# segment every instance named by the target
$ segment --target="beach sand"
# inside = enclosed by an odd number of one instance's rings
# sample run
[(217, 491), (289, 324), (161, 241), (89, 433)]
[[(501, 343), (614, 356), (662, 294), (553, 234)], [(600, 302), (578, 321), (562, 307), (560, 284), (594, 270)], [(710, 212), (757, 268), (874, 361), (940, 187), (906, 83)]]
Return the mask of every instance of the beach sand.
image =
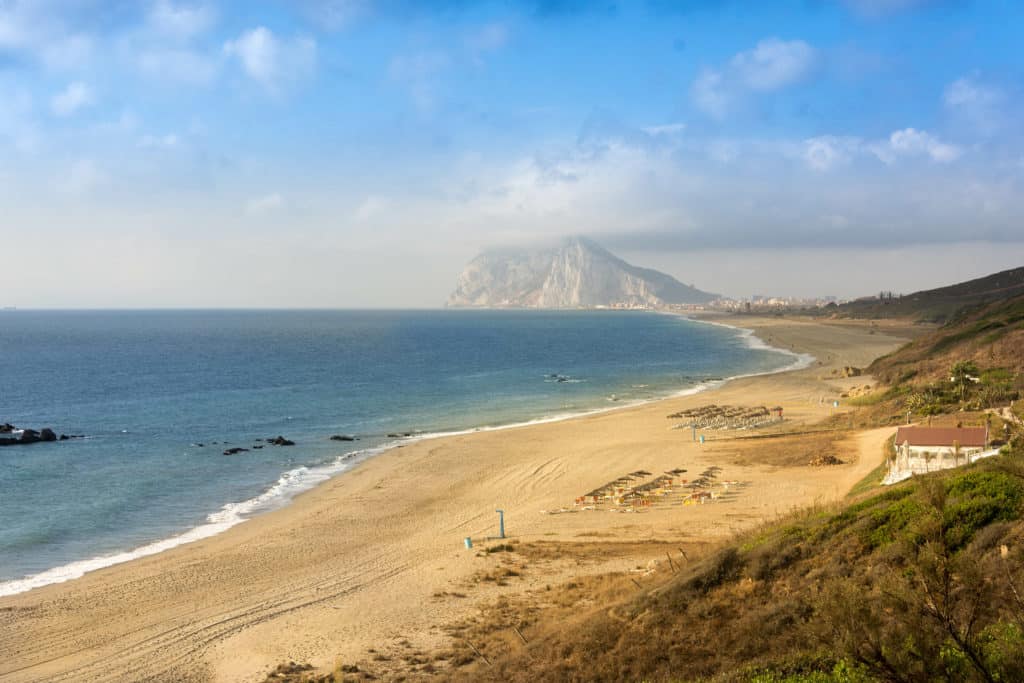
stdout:
[[(292, 660), (330, 669), (336, 661), (366, 662), (369, 648), (384, 649), (403, 642), (426, 653), (446, 646), (445, 625), (477, 611), (480, 603), (502, 594), (566, 580), (576, 574), (628, 569), (652, 560), (643, 541), (660, 540), (695, 549), (802, 506), (837, 500), (880, 463), (889, 429), (856, 433), (837, 445), (843, 465), (820, 467), (759, 462), (756, 449), (737, 458), (735, 434), (710, 433), (707, 444), (694, 443), (690, 430), (673, 430), (668, 413), (708, 403), (783, 407), (789, 428), (828, 417), (840, 392), (869, 382), (869, 377), (831, 378), (832, 368), (864, 365), (899, 346), (911, 330), (892, 325), (742, 318), (765, 342), (818, 358), (805, 370), (736, 380), (699, 394), (557, 422), (419, 441), (382, 454), (302, 495), (284, 509), (259, 516), (220, 535), (88, 574), (83, 578), (0, 599), (0, 681), (79, 681), (172, 680), (260, 681), (276, 664)], [(637, 469), (656, 473), (684, 467), (691, 477), (713, 463), (723, 467), (719, 478), (744, 482), (730, 501), (699, 505), (659, 505), (636, 512), (576, 511), (551, 515), (598, 486)], [(463, 538), (472, 536), (478, 548), (497, 533), (497, 508), (505, 510), (507, 534), (521, 543), (635, 544), (635, 552), (592, 552), (542, 564), (503, 585), (477, 578), (498, 565), (496, 557), (464, 549)]]

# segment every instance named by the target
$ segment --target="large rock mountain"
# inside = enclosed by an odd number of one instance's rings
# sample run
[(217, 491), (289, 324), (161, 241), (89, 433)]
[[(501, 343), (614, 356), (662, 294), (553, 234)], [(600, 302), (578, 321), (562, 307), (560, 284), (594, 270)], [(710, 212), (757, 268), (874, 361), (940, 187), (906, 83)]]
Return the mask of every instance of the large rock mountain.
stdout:
[(456, 289), (448, 299), (447, 305), (453, 307), (517, 307), (562, 308), (622, 304), (633, 305), (692, 304), (706, 303), (717, 296), (681, 283), (669, 275), (650, 269), (633, 266), (612, 254), (589, 239), (578, 237), (565, 240), (559, 247), (543, 249), (508, 249), (488, 251), (473, 259), (459, 276)]

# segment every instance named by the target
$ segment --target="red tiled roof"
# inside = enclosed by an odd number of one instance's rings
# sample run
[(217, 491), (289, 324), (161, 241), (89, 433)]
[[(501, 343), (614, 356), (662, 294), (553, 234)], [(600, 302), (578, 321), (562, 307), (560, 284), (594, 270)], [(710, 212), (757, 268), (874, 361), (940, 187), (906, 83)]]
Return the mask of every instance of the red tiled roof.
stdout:
[(904, 426), (898, 428), (895, 444), (900, 445), (908, 441), (911, 446), (943, 446), (952, 447), (954, 442), (958, 442), (961, 447), (982, 447), (986, 445), (988, 429), (984, 427), (965, 427), (961, 428)]

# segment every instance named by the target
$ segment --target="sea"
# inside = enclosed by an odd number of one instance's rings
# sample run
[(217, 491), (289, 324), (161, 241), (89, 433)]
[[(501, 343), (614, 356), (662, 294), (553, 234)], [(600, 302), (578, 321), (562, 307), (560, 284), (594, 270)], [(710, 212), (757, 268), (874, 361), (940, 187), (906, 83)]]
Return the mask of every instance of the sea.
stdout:
[[(0, 448), (0, 596), (14, 594), (219, 533), (258, 514), (286, 505), (296, 495), (397, 444), (440, 435), (555, 420), (701, 390), (733, 377), (773, 372), (807, 363), (808, 359), (764, 345), (748, 331), (643, 311), (491, 311), (469, 310), (393, 311), (296, 310), (52, 311), (0, 311), (0, 422), (75, 437), (68, 440)], [(280, 435), (295, 445), (268, 443)], [(224, 456), (232, 447), (249, 450)]]

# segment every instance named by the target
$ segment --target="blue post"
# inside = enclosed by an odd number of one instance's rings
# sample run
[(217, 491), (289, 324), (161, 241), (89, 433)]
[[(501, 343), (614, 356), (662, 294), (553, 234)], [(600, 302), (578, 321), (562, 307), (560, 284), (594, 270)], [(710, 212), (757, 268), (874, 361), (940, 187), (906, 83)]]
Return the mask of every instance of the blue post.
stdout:
[(700, 443), (703, 445), (705, 442), (705, 437), (702, 433), (702, 435), (700, 435)]
[(466, 549), (472, 549), (473, 546), (471, 537), (465, 537), (464, 542)]
[(505, 538), (504, 517), (504, 510), (499, 509), (495, 511), (499, 514), (499, 538), (503, 539)]

